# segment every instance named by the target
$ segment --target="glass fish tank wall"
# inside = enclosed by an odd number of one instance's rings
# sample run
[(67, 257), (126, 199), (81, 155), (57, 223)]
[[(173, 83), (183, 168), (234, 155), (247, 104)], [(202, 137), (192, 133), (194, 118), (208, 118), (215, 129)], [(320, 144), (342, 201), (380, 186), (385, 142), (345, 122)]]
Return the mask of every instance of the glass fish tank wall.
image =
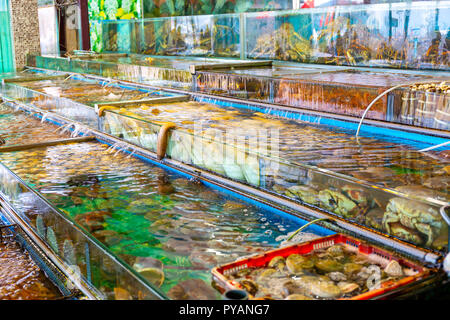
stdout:
[(300, 62), (357, 66), (386, 67), (408, 69), (449, 69), (448, 46), (450, 25), (447, 18), (450, 13), (450, 1), (418, 1), (360, 6), (351, 6), (279, 12), (251, 13), (246, 14), (246, 57), (257, 59), (269, 59)]
[(414, 2), (384, 3), (371, 5), (345, 6), (282, 11), (243, 13), (241, 21), (237, 15), (195, 16), (144, 19), (129, 21), (130, 26), (124, 28), (124, 22), (102, 22), (102, 27), (108, 36), (103, 38), (114, 43), (104, 45), (104, 47), (126, 49), (140, 39), (134, 39), (138, 32), (131, 31), (142, 22), (142, 40), (139, 53), (161, 55), (176, 55), (234, 57), (253, 59), (266, 59), (317, 64), (415, 69), (449, 70), (449, 34), (450, 26), (447, 17), (450, 12), (450, 1), (415, 1)]
[(35, 81), (4, 83), (2, 86), (2, 96), (26, 104), (36, 106), (46, 111), (55, 113), (93, 128), (98, 128), (98, 116), (95, 107), (126, 101), (147, 101), (154, 98), (173, 97), (179, 95), (158, 90), (143, 89), (131, 86), (122, 86), (110, 81), (104, 82), (90, 79), (80, 76)]
[[(0, 195), (7, 200), (26, 222), (52, 250), (55, 255), (59, 256), (75, 275), (98, 290), (97, 294), (98, 298), (118, 300), (125, 299), (161, 299), (160, 295), (135, 274), (116, 261), (117, 257), (112, 256), (95, 238), (84, 233), (81, 228), (50, 204), (44, 197), (24, 183), (19, 177), (2, 164), (0, 164)], [(44, 175), (36, 175), (37, 180), (44, 179)], [(36, 164), (36, 158), (30, 162)], [(40, 172), (46, 175), (44, 171)]]
[[(142, 35), (140, 39), (136, 39), (140, 46), (136, 53), (152, 55), (169, 56), (204, 56), (240, 58), (240, 22), (239, 15), (233, 14), (226, 14), (224, 15), (192, 16), (184, 16), (161, 18), (156, 18), (139, 20), (142, 25)], [(103, 23), (102, 28), (106, 27)]]
[(240, 39), (239, 35), (240, 27), (240, 16), (235, 14), (226, 14), (222, 15), (182, 16), (149, 19), (101, 21), (103, 48), (102, 52), (119, 52), (166, 56), (191, 56), (240, 57)]

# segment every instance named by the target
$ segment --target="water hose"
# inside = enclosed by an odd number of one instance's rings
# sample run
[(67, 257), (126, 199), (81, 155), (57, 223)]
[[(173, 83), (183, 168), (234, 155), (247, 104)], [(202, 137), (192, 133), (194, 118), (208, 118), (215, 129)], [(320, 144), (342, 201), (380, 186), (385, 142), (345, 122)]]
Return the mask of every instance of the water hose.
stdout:
[(168, 122), (170, 123), (167, 123), (163, 124), (159, 131), (157, 139), (157, 156), (159, 160), (163, 159), (165, 157), (168, 141), (168, 135), (171, 129), (175, 128), (177, 126), (173, 123)]
[(450, 228), (450, 218), (446, 211), (447, 207), (448, 208), (450, 209), (450, 205), (445, 205), (440, 208), (440, 213), (443, 219), (447, 224)]
[[(355, 136), (358, 137), (360, 130), (361, 127), (364, 119), (370, 109), (375, 103), (376, 102), (388, 93), (396, 89), (406, 86), (416, 85), (418, 84), (437, 83), (437, 82), (441, 83), (444, 81), (440, 80), (431, 80), (429, 81), (424, 81), (408, 83), (397, 85), (391, 88), (386, 90), (380, 94), (368, 105), (363, 114), (359, 123), (356, 134)], [(445, 80), (444, 83), (446, 82)]]
[(68, 80), (74, 76), (76, 75), (74, 74), (72, 74), (67, 77), (62, 81), (63, 83)]
[(428, 151), (450, 144), (450, 141), (449, 141), (433, 146), (429, 147), (419, 150), (419, 152), (424, 152)]
[(331, 220), (330, 218), (319, 218), (314, 220), (313, 220), (308, 223), (304, 225), (298, 229), (291, 235), (287, 238), (287, 241), (289, 241), (298, 233), (307, 228), (307, 227), (320, 221)]
[(112, 80), (108, 82), (101, 87), (106, 88), (111, 85), (115, 83), (117, 83), (120, 81), (118, 80)]
[(112, 110), (117, 109), (116, 107), (112, 106), (104, 106), (98, 107), (98, 104), (97, 106), (96, 104), (95, 109), (97, 112), (99, 117), (102, 117), (104, 115), (104, 111), (107, 110)]

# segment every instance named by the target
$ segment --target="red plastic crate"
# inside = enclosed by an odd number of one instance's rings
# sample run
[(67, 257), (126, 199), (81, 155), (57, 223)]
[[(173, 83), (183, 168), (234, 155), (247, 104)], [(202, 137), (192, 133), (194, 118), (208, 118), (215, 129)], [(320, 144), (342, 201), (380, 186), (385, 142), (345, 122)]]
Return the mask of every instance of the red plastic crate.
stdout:
[[(386, 264), (392, 260), (396, 260), (402, 267), (406, 267), (417, 272), (415, 275), (405, 277), (397, 281), (389, 281), (383, 282), (380, 288), (369, 291), (347, 299), (354, 300), (362, 300), (371, 299), (392, 290), (413, 282), (429, 274), (430, 270), (406, 259), (395, 256), (391, 253), (382, 249), (367, 244), (354, 238), (341, 234), (333, 235), (312, 240), (307, 242), (269, 251), (263, 254), (241, 259), (231, 263), (216, 267), (212, 271), (213, 278), (219, 291), (223, 292), (234, 289), (243, 289), (240, 284), (236, 281), (228, 279), (227, 276), (236, 272), (242, 269), (251, 268), (264, 267), (276, 256), (281, 256), (285, 258), (293, 253), (304, 255), (312, 252), (315, 250), (327, 248), (337, 244), (343, 244), (348, 249), (363, 255), (369, 256), (368, 259), (378, 264)], [(250, 295), (250, 299), (255, 298)]]

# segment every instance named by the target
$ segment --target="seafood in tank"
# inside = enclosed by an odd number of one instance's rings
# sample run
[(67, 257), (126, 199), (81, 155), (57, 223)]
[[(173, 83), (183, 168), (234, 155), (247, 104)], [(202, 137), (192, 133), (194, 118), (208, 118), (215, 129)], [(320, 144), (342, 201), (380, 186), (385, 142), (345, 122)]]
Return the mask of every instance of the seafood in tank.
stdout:
[[(285, 218), (244, 203), (197, 182), (146, 163), (100, 143), (86, 143), (64, 145), (0, 154), (0, 160), (27, 183), (32, 186), (57, 208), (103, 244), (114, 254), (122, 259), (129, 268), (134, 268), (151, 284), (173, 299), (216, 299), (220, 297), (210, 285), (211, 277), (209, 270), (217, 264), (228, 262), (240, 257), (274, 248), (279, 245), (277, 238), (301, 226), (297, 218)], [(64, 231), (52, 227), (52, 221), (24, 209), (25, 213), (60, 253), (69, 252), (68, 256), (72, 258)], [(101, 285), (117, 296), (126, 298), (128, 295), (106, 280)], [(330, 232), (324, 229), (311, 229), (319, 236)], [(109, 275), (103, 270), (92, 272), (102, 272), (107, 280)]]
[[(433, 22), (422, 22), (427, 14), (435, 13), (436, 19), (445, 20), (449, 5), (438, 3), (434, 4), (418, 1), (411, 5), (404, 3), (388, 7), (381, 3), (368, 6), (361, 10), (352, 6), (340, 7), (331, 14), (328, 8), (317, 8), (312, 11), (298, 10), (275, 12), (246, 14), (246, 29), (247, 57), (256, 59), (265, 58), (288, 61), (350, 66), (385, 67), (407, 69), (435, 69), (448, 70), (449, 65), (448, 52), (448, 29), (446, 25), (433, 28)], [(429, 31), (418, 34), (414, 37), (409, 37), (414, 31), (421, 28)], [(408, 19), (411, 13), (422, 19)], [(398, 20), (391, 20), (394, 15)]]
[[(424, 268), (409, 261), (399, 258), (344, 235), (335, 235), (285, 247), (247, 258), (240, 259), (232, 263), (221, 265), (212, 270), (215, 287), (221, 292), (235, 288), (240, 288), (246, 290), (251, 299), (300, 300), (361, 299), (375, 298), (379, 292), (387, 292), (392, 288), (397, 287), (399, 283), (409, 283), (426, 275), (428, 271)], [(375, 254), (384, 254), (384, 259), (375, 258)]]

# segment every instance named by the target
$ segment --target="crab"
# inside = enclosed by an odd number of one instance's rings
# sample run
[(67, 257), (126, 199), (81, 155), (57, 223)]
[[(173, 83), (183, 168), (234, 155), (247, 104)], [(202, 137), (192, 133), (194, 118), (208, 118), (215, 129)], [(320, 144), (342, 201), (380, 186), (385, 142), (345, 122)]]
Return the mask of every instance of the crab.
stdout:
[(418, 232), (404, 226), (401, 223), (397, 222), (396, 223), (392, 223), (390, 226), (391, 232), (392, 235), (402, 239), (404, 239), (410, 242), (418, 244), (422, 244), (423, 240)]
[(427, 237), (426, 246), (430, 246), (435, 238), (443, 227), (443, 222), (438, 211), (434, 208), (417, 201), (396, 197), (391, 199), (386, 207), (386, 211), (383, 218), (383, 226), (390, 235), (393, 231), (391, 225), (398, 222), (402, 225), (413, 230), (416, 230)]
[(347, 197), (343, 194), (339, 192), (328, 189), (326, 189), (319, 192), (319, 199), (325, 208), (335, 213), (343, 216), (349, 218), (354, 217), (358, 212), (358, 207), (356, 203)]
[(447, 190), (450, 185), (450, 176), (446, 175), (445, 176), (441, 176), (431, 177), (425, 180), (423, 183), (424, 186), (432, 189), (439, 190)]
[(379, 230), (382, 229), (382, 224), (384, 215), (384, 211), (381, 208), (377, 207), (378, 208), (374, 208), (367, 212), (365, 216), (365, 224), (371, 227)]
[(297, 198), (306, 203), (310, 204), (315, 205), (319, 204), (318, 193), (315, 189), (311, 188), (312, 187), (296, 185), (291, 187), (287, 189), (285, 193), (288, 197)]
[(356, 203), (360, 208), (368, 208), (369, 206), (369, 201), (367, 193), (363, 188), (352, 185), (344, 185), (342, 188), (342, 192), (350, 199)]

